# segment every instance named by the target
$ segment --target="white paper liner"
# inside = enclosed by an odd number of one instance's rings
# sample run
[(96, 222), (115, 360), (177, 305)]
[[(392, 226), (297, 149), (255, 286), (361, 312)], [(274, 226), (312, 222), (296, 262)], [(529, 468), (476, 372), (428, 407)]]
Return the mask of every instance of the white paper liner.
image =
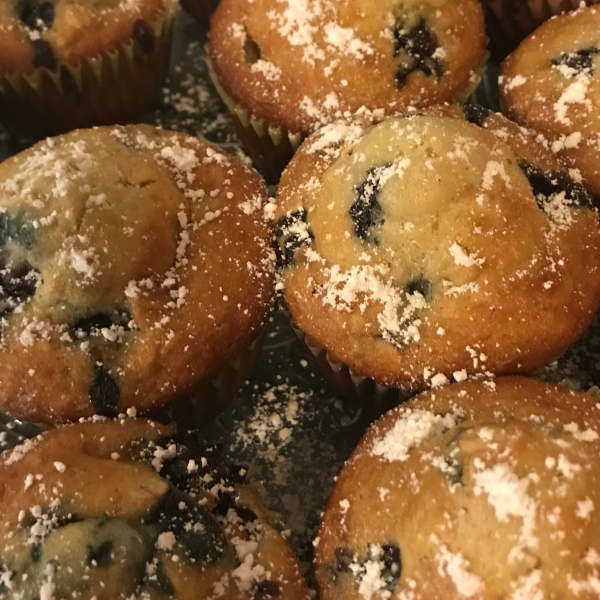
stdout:
[(268, 183), (277, 183), (280, 175), (303, 140), (306, 135), (292, 132), (283, 126), (275, 126), (268, 123), (265, 119), (257, 117), (244, 107), (232, 99), (219, 83), (207, 48), (206, 53), (206, 61), (210, 78), (218, 93), (230, 112), (236, 131), (247, 153), (253, 161), (253, 165), (265, 178)]
[(309, 351), (325, 377), (347, 401), (364, 409), (368, 415), (374, 418), (409, 399), (415, 393), (388, 386), (379, 384), (372, 379), (353, 372), (349, 366), (334, 359), (327, 350), (317, 344), (294, 324), (293, 320), (289, 318), (292, 328), (299, 340)]
[(184, 398), (177, 400), (170, 405), (166, 411), (168, 415), (177, 425), (178, 429), (187, 430), (205, 425), (228, 407), (245, 382), (249, 378), (258, 359), (266, 334), (266, 327), (261, 332), (249, 346), (242, 351), (216, 372), (199, 383), (193, 391)]
[(62, 62), (54, 69), (39, 67), (29, 74), (0, 72), (0, 108), (3, 114), (2, 119), (8, 127), (37, 138), (62, 133), (74, 128), (131, 121), (133, 115), (149, 107), (158, 96), (168, 68), (174, 16), (178, 5), (177, 0), (171, 0), (156, 21), (148, 24), (154, 35), (154, 48), (148, 53), (143, 52), (133, 38), (113, 51), (83, 58), (77, 65), (70, 65)]

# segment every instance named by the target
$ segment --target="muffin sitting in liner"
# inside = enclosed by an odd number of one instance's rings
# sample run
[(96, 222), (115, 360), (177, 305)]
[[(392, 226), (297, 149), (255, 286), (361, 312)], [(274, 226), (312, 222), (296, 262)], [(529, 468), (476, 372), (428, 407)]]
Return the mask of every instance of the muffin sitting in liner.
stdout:
[(545, 599), (590, 600), (599, 598), (600, 564), (600, 404), (590, 396), (531, 379), (516, 377), (454, 385), (421, 395), (389, 413), (370, 428), (343, 469), (327, 505), (316, 544), (316, 574), (321, 600), (540, 600)]
[(588, 326), (600, 301), (600, 226), (588, 194), (532, 136), (500, 116), (469, 108), (467, 116), (490, 130), (464, 120), (431, 114), (393, 118), (374, 125), (344, 124), (325, 127), (305, 141), (282, 176), (278, 194), (277, 231), (285, 299), (291, 317), (324, 368), (352, 396), (362, 397), (365, 379), (412, 392), (453, 379), (460, 381), (472, 374), (528, 372), (559, 356)]
[(25, 443), (0, 458), (0, 510), (3, 518), (0, 527), (0, 599), (157, 600), (308, 600), (307, 588), (299, 572), (297, 560), (281, 534), (274, 527), (250, 488), (242, 484), (244, 469), (224, 462), (215, 448), (207, 447), (194, 433), (172, 437), (170, 429), (142, 420), (128, 420), (120, 422), (92, 422), (62, 427)]
[(414, 106), (426, 106), (450, 100), (465, 100), (477, 84), (485, 52), (485, 29), (481, 8), (476, 0), (429, 0), (398, 3), (380, 0), (375, 2), (318, 0), (314, 2), (298, 2), (294, 0), (222, 0), (211, 21), (210, 54), (219, 88), (232, 111), (239, 135), (259, 170), (269, 178), (276, 179), (301, 137), (322, 125), (358, 111), (384, 111), (389, 114)]
[(138, 1), (104, 0), (93, 2), (82, 0), (0, 0), (0, 121), (12, 131), (38, 138), (62, 133), (75, 128), (95, 125), (131, 122), (139, 113), (157, 101), (168, 68), (173, 20), (178, 4), (177, 0), (148, 0)]
[[(1, 322), (0, 365), (0, 410), (29, 421), (60, 422), (98, 413), (111, 416), (132, 407), (147, 411), (193, 392), (201, 383), (217, 379), (222, 368), (247, 370), (247, 349), (259, 334), (270, 312), (273, 294), (271, 232), (263, 211), (268, 196), (261, 178), (234, 158), (189, 136), (146, 126), (131, 126), (77, 131), (42, 143), (0, 164)], [(201, 395), (194, 407), (186, 408), (199, 416), (217, 411), (230, 398), (221, 398), (218, 389), (215, 397)], [(194, 419), (191, 412), (181, 418)]]
[(600, 5), (582, 9), (550, 20), (524, 41), (502, 64), (500, 87), (503, 102), (508, 115), (516, 121), (540, 132), (551, 142), (552, 149), (571, 167), (579, 170), (585, 184), (595, 195), (600, 196)]

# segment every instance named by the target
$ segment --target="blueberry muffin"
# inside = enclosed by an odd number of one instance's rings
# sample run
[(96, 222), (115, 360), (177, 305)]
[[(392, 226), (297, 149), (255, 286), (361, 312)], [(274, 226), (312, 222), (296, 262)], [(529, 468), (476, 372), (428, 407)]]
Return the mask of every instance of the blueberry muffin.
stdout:
[(271, 522), (249, 487), (242, 485), (244, 469), (225, 462), (215, 449), (205, 445), (194, 433), (174, 437), (169, 429), (144, 420), (90, 422), (66, 426), (41, 435), (0, 458), (0, 508), (3, 518), (0, 527), (0, 600), (77, 598), (83, 600), (203, 600), (222, 598), (233, 600), (307, 599), (307, 592), (292, 551)]
[(316, 575), (322, 600), (418, 600), (475, 598), (479, 600), (560, 598), (564, 600), (597, 599), (600, 570), (600, 462), (600, 404), (590, 396), (531, 379), (512, 377), (446, 386), (440, 390), (424, 394), (385, 415), (369, 429), (343, 469), (327, 505), (316, 546)]
[(289, 148), (288, 134), (306, 134), (345, 115), (366, 110), (393, 113), (412, 105), (425, 106), (461, 97), (477, 83), (475, 72), (482, 62), (485, 50), (485, 30), (481, 8), (476, 0), (450, 0), (396, 3), (383, 0), (366, 4), (357, 0), (340, 3), (329, 0), (300, 5), (290, 0), (222, 0), (211, 21), (210, 38), (210, 56), (218, 83), (224, 92), (236, 119), (241, 138), (260, 169), (278, 159), (283, 166), (290, 158), (284, 154)]
[(168, 68), (172, 23), (178, 0), (145, 0), (141, 2), (122, 2), (118, 0), (0, 0), (0, 121), (14, 132), (39, 138), (93, 125), (131, 122), (137, 115), (157, 100)]
[[(0, 164), (0, 207), (1, 277), (0, 410), (29, 421), (62, 422), (98, 413), (111, 416), (132, 407), (144, 411), (165, 405), (190, 393), (244, 351), (259, 334), (270, 312), (273, 293), (271, 229), (262, 209), (268, 198), (261, 177), (236, 159), (196, 139), (150, 126), (129, 126), (77, 131), (45, 141)], [(214, 399), (199, 397), (199, 409), (215, 410)]]
[(337, 375), (348, 372), (355, 388), (344, 388), (346, 395), (364, 395), (356, 386), (366, 380), (410, 392), (485, 372), (506, 374), (529, 371), (550, 361), (581, 335), (589, 325), (600, 300), (600, 232), (597, 215), (586, 192), (543, 146), (535, 148), (535, 137), (501, 117), (475, 107), (464, 109), (472, 124), (450, 106), (438, 113), (391, 118), (376, 125), (340, 124), (326, 127), (306, 140), (282, 176), (276, 213), (278, 244), (285, 300), (293, 321), (315, 353), (321, 350)]
[(571, 167), (579, 170), (586, 186), (597, 196), (600, 192), (600, 7), (588, 7), (550, 20), (524, 41), (502, 64), (500, 86), (502, 98), (507, 114), (514, 120), (540, 132), (550, 141), (552, 149)]

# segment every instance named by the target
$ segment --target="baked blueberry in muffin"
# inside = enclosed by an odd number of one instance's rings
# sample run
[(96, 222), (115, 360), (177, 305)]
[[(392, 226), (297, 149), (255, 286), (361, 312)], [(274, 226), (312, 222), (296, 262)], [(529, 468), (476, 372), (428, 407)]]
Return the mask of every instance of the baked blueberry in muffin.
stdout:
[(499, 599), (563, 598), (568, 600), (597, 598), (600, 569), (600, 542), (597, 533), (600, 522), (600, 465), (597, 459), (600, 448), (600, 405), (593, 397), (524, 377), (507, 377), (494, 380), (451, 385), (419, 396), (393, 410), (370, 427), (341, 472), (327, 506), (316, 543), (316, 576), (322, 600), (346, 600)]
[(363, 395), (356, 387), (368, 380), (410, 392), (474, 374), (526, 372), (550, 361), (586, 330), (600, 300), (600, 228), (589, 194), (533, 135), (504, 118), (474, 106), (464, 109), (470, 124), (458, 108), (445, 107), (426, 114), (394, 118), (375, 124), (340, 124), (323, 128), (303, 144), (282, 176), (278, 197), (278, 251), (283, 269), (284, 297), (294, 322), (326, 370), (349, 373), (354, 385), (347, 395)]
[(0, 458), (3, 485), (0, 496), (3, 519), (0, 529), (0, 599), (73, 598), (105, 600), (216, 599), (262, 600), (279, 598), (306, 599), (306, 588), (293, 555), (280, 533), (273, 527), (249, 487), (242, 485), (245, 469), (225, 462), (216, 448), (207, 446), (194, 432), (174, 437), (170, 429), (144, 420), (127, 420), (118, 422), (100, 421), (62, 427), (29, 441)]
[[(265, 185), (258, 175), (232, 157), (193, 138), (147, 126), (83, 130), (46, 141), (0, 164), (0, 410), (31, 421), (60, 422), (97, 413), (112, 416), (133, 406), (140, 410), (160, 407), (191, 392), (243, 352), (258, 335), (270, 311), (273, 292), (270, 229), (262, 210), (267, 200)], [(216, 408), (210, 398), (200, 399), (210, 409)]]

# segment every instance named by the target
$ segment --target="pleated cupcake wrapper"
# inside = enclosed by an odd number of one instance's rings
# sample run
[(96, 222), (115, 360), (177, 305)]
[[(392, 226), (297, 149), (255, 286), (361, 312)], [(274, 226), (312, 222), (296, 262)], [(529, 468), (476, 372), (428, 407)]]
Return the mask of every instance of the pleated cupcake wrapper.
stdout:
[(181, 0), (181, 4), (185, 11), (197, 21), (204, 26), (208, 26), (212, 14), (216, 9), (220, 2), (220, 0)]
[[(526, 37), (544, 22), (554, 15), (579, 8), (582, 0), (482, 0), (482, 4), (485, 10), (494, 53), (499, 56), (504, 56), (510, 52)], [(584, 5), (600, 4), (600, 0), (584, 0)]]
[(206, 60), (210, 77), (219, 95), (230, 112), (236, 131), (247, 153), (253, 161), (253, 165), (265, 178), (268, 183), (277, 183), (279, 177), (304, 138), (306, 134), (290, 132), (286, 127), (269, 124), (267, 120), (258, 117), (230, 97), (220, 84), (209, 56), (207, 47)]
[(37, 137), (57, 134), (74, 128), (130, 121), (135, 114), (150, 106), (157, 97), (167, 73), (175, 12), (178, 5), (177, 1), (171, 1), (158, 20), (148, 24), (154, 35), (154, 47), (151, 52), (145, 53), (133, 38), (113, 51), (83, 58), (76, 66), (60, 62), (58, 68), (39, 67), (29, 74), (11, 73), (0, 73), (0, 108), (7, 126), (11, 129)]
[(177, 425), (178, 429), (185, 430), (204, 425), (213, 419), (228, 407), (245, 382), (249, 378), (258, 359), (266, 334), (266, 327), (259, 334), (252, 343), (217, 371), (199, 383), (193, 391), (185, 397), (172, 403), (167, 411), (168, 415)]
[(349, 366), (342, 362), (335, 360), (328, 351), (316, 343), (294, 324), (293, 320), (289, 318), (293, 330), (299, 340), (312, 356), (324, 376), (348, 402), (363, 409), (370, 416), (374, 418), (409, 399), (415, 393), (388, 386), (379, 384), (372, 379), (353, 372)]

